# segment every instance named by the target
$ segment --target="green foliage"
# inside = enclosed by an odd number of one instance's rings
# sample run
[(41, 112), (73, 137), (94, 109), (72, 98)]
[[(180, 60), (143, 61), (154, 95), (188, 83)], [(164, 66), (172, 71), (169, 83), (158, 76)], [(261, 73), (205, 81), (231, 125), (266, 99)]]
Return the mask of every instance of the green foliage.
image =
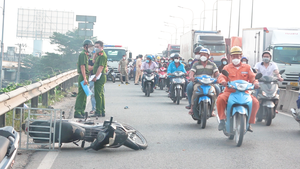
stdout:
[[(77, 62), (79, 54), (83, 49), (82, 47), (82, 43), (86, 38), (78, 36), (78, 29), (74, 29), (73, 31), (69, 31), (65, 34), (54, 32), (50, 39), (50, 43), (58, 46), (57, 51), (61, 54), (47, 52), (46, 54), (41, 57), (37, 57), (31, 56), (24, 59), (23, 58), (21, 72), (21, 80), (31, 80), (35, 82), (49, 78), (67, 71), (72, 70), (77, 68)], [(96, 41), (96, 37), (91, 37), (90, 40)]]
[(18, 87), (25, 86), (31, 84), (31, 82), (29, 81), (25, 81), (22, 83), (9, 83), (7, 87), (6, 88), (2, 88), (1, 87), (0, 92), (9, 92), (14, 90), (18, 88)]

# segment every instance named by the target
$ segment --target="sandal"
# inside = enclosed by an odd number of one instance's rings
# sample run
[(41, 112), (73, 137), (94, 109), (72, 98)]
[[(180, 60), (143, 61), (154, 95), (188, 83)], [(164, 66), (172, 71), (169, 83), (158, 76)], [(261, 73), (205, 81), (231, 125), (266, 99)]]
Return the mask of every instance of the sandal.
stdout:
[(91, 114), (94, 114), (96, 112), (92, 110), (93, 111), (88, 112)]
[(190, 115), (193, 115), (193, 109), (189, 109), (191, 110), (187, 113)]

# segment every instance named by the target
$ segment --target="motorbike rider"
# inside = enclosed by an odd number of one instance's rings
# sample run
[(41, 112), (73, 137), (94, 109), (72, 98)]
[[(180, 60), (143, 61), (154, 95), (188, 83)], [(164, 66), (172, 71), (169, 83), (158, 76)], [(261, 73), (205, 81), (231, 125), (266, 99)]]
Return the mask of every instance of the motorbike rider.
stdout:
[(248, 60), (247, 57), (243, 56), (241, 59), (241, 62), (245, 64), (248, 64)]
[(185, 66), (186, 71), (189, 71), (191, 68), (191, 64), (193, 60), (191, 57), (189, 60), (188, 58), (188, 61), (186, 65)]
[(228, 59), (226, 57), (222, 57), (221, 60), (221, 64), (218, 68), (218, 69), (220, 73), (223, 69), (225, 65), (226, 66), (228, 63)]
[[(215, 63), (212, 62), (208, 60), (210, 55), (210, 51), (206, 48), (202, 48), (200, 51), (200, 61), (197, 62), (193, 64), (193, 66), (189, 74), (190, 81), (194, 82), (195, 76), (208, 75), (214, 77), (218, 77), (219, 73), (218, 69)], [(193, 94), (187, 96), (191, 97), (191, 107), (193, 107), (195, 96), (195, 94), (198, 89), (197, 89), (201, 84), (196, 83), (196, 84), (188, 86), (193, 89), (189, 89), (189, 90), (193, 90)], [(217, 84), (215, 84), (213, 85), (216, 91), (217, 95), (218, 96), (220, 92), (220, 88), (219, 87)], [(190, 115), (194, 114), (193, 113), (193, 109), (191, 108), (189, 112)]]
[[(149, 69), (155, 72), (157, 72), (158, 65), (157, 67), (157, 65), (154, 61), (153, 63), (153, 59), (151, 55), (147, 55), (146, 60), (146, 61), (142, 63), (141, 70), (142, 71)], [(154, 78), (154, 86), (155, 86), (157, 82), (157, 78)], [(142, 88), (143, 86), (143, 82), (144, 84), (143, 79), (145, 78), (143, 74), (142, 79)]]
[[(221, 73), (218, 79), (218, 83), (220, 83), (224, 86), (227, 86), (227, 82), (228, 82), (230, 77), (231, 82), (232, 81), (239, 80), (244, 80), (254, 84), (256, 89), (257, 88), (259, 87), (258, 82), (255, 78), (255, 74), (253, 72), (251, 68), (248, 64), (242, 64), (241, 61), (242, 53), (242, 49), (238, 46), (233, 46), (230, 51), (232, 63), (226, 65), (223, 69), (229, 72), (229, 78), (222, 74)], [(219, 119), (220, 117), (220, 122), (218, 128), (219, 131), (225, 129), (225, 120), (226, 116), (225, 114), (225, 110), (229, 96), (233, 92), (236, 90), (226, 87), (224, 92), (218, 96), (217, 101), (217, 108)], [(252, 110), (249, 122), (249, 126), (248, 131), (253, 132), (253, 131), (250, 124), (254, 124), (255, 120), (256, 114), (259, 108), (259, 102), (254, 96), (250, 95), (252, 99)]]
[(262, 58), (263, 62), (260, 62), (256, 63), (255, 67), (254, 67), (258, 73), (262, 73), (263, 76), (273, 76), (273, 74), (275, 74), (279, 80), (280, 81), (281, 81), (282, 83), (283, 79), (279, 73), (278, 67), (276, 63), (275, 62), (271, 62), (271, 58), (272, 56), (270, 52), (268, 51), (264, 51), (262, 55)]
[[(185, 73), (186, 73), (186, 71), (183, 64), (181, 63), (180, 62), (180, 55), (179, 53), (175, 53), (173, 56), (174, 62), (170, 63), (170, 64), (167, 70), (168, 77), (170, 81), (172, 80), (173, 76), (171, 76), (171, 73), (174, 73), (176, 71), (181, 71)], [(169, 97), (175, 97), (173, 96), (174, 92), (173, 89), (173, 85), (171, 82), (170, 87)], [(183, 89), (184, 91), (185, 92), (186, 83)]]
[[(185, 107), (187, 108), (185, 109), (191, 109), (191, 99), (193, 91), (193, 80), (190, 79), (190, 81), (188, 85), (187, 86), (187, 90), (186, 88), (188, 99), (189, 105)], [(200, 46), (197, 46), (194, 50), (195, 57), (193, 61), (190, 64), (190, 68), (192, 69), (194, 63), (198, 62), (200, 59), (200, 50), (204, 47)], [(191, 70), (190, 71), (191, 73)]]

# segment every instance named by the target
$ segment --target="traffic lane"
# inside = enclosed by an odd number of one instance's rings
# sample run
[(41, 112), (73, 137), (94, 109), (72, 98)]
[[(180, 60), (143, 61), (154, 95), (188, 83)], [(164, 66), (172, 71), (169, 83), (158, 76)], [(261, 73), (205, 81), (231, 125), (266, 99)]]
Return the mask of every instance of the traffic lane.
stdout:
[[(254, 133), (246, 133), (242, 147), (239, 148), (235, 147), (234, 141), (229, 140), (224, 136), (222, 132), (217, 131), (217, 122), (215, 118), (209, 118), (206, 129), (200, 129), (200, 126), (188, 115), (184, 105), (176, 105), (172, 103), (170, 99), (166, 97), (166, 92), (156, 90), (151, 97), (135, 97), (143, 94), (139, 88), (128, 86), (119, 88), (115, 86), (107, 86), (107, 100), (114, 99), (113, 103), (118, 102), (118, 104), (107, 104), (107, 112), (112, 113), (117, 121), (123, 121), (137, 129), (146, 137), (149, 145), (147, 149), (142, 151), (134, 151), (128, 148), (124, 147), (116, 149), (106, 149), (98, 151), (89, 150), (85, 151), (71, 144), (66, 144), (56, 159), (52, 168), (59, 168), (64, 165), (67, 168), (96, 168), (100, 167), (117, 168), (195, 168), (203, 167), (226, 168), (261, 168), (296, 167), (297, 161), (297, 153), (298, 145), (290, 146), (299, 139), (299, 126), (291, 117), (287, 117), (282, 115), (278, 115), (270, 127), (259, 124), (254, 125)], [(112, 90), (125, 98), (121, 99), (111, 98), (108, 92)], [(130, 103), (129, 109), (125, 109), (121, 103)], [(289, 145), (284, 144), (286, 139)], [(114, 108), (116, 111), (109, 111)], [(162, 102), (167, 104), (158, 104)], [(140, 104), (145, 102), (148, 104)], [(275, 133), (279, 130), (279, 134)], [(64, 148), (70, 146), (71, 148)]]

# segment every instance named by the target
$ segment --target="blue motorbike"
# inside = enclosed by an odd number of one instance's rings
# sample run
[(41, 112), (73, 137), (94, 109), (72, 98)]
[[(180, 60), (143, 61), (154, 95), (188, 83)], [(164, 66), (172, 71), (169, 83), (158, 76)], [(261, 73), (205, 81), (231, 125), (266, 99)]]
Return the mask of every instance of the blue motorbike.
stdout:
[[(255, 89), (253, 84), (243, 80), (239, 80), (231, 81), (229, 77), (228, 77), (229, 73), (225, 70), (223, 70), (222, 73), (224, 75), (229, 78), (228, 87), (236, 90), (236, 92), (230, 94), (227, 105), (226, 110), (226, 117), (225, 126), (226, 126), (223, 132), (231, 140), (235, 138), (235, 142), (239, 148), (242, 144), (244, 135), (246, 134), (247, 130), (249, 127), (249, 122), (251, 114), (252, 108), (252, 99), (250, 94), (246, 93), (247, 90), (251, 90)], [(257, 74), (255, 78), (255, 79), (259, 79), (262, 75), (261, 74)], [(218, 117), (218, 121), (220, 121), (219, 119)]]
[(214, 108), (217, 96), (215, 88), (213, 86), (217, 81), (218, 80), (207, 75), (203, 75), (199, 77), (195, 77), (195, 82), (201, 84), (197, 89), (196, 94), (195, 92), (196, 95), (193, 106), (193, 112), (192, 118), (197, 121), (197, 122), (203, 129), (206, 127), (206, 123), (208, 118), (212, 117), (212, 113)]

